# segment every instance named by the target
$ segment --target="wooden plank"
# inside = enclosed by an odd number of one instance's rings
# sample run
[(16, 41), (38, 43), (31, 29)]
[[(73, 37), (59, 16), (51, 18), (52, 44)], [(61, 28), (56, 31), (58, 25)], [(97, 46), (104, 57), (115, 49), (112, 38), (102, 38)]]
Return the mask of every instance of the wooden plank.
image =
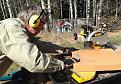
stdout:
[(104, 71), (117, 70), (121, 70), (121, 53), (119, 52), (114, 51), (111, 49), (86, 49), (84, 50), (79, 50), (72, 52), (72, 57), (75, 58), (80, 58), (80, 62), (74, 64), (73, 66), (73, 70), (78, 72), (79, 71)]

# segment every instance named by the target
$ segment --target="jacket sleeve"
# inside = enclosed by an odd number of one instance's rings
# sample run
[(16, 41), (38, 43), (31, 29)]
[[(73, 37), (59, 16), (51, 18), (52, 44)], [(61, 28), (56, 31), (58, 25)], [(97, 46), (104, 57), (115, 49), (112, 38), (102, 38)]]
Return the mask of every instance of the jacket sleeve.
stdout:
[(60, 46), (56, 44), (50, 43), (52, 42), (41, 41), (41, 40), (37, 38), (33, 38), (32, 40), (32, 44), (33, 42), (36, 46), (37, 44), (38, 49), (44, 53), (62, 53), (65, 47)]
[(64, 69), (64, 63), (60, 60), (55, 59), (49, 56), (44, 54), (40, 51), (38, 49), (36, 45), (29, 42), (28, 39), (29, 39), (25, 32), (24, 27), (23, 29), (19, 23), (17, 23), (17, 25), (15, 20), (12, 24), (7, 25), (3, 25), (5, 26), (5, 32), (6, 32), (3, 39), (4, 43), (3, 46), (4, 44), (4, 50), (6, 51), (6, 55), (12, 60), (18, 64), (31, 72), (53, 72)]

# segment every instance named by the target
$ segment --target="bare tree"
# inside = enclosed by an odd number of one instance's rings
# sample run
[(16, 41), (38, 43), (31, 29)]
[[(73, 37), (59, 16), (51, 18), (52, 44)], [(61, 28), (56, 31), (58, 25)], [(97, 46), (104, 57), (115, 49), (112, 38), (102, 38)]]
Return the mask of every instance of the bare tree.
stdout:
[(119, 17), (118, 16), (118, 0), (116, 0), (116, 9), (115, 18)]
[(96, 26), (96, 0), (93, 0), (93, 16), (94, 26)]
[(60, 0), (60, 4), (61, 10), (60, 8), (61, 16), (61, 20), (63, 17), (63, 13), (62, 4), (62, 0)]
[(18, 8), (17, 10), (18, 6), (17, 8), (16, 3), (11, 2), (13, 6), (14, 10), (13, 14), (14, 13), (13, 15), (16, 16), (18, 13)]
[(48, 8), (49, 18), (49, 22), (47, 23), (48, 25), (48, 30), (50, 33), (50, 28), (49, 24), (52, 23), (52, 19), (51, 10), (51, 5), (50, 0), (48, 0)]
[(100, 0), (99, 5), (98, 15), (97, 20), (97, 28), (99, 29), (100, 20), (102, 11), (102, 8), (103, 0)]
[(52, 22), (51, 10), (51, 5), (50, 0), (48, 0), (48, 6), (49, 18), (50, 22)]
[(70, 12), (69, 10), (70, 14), (70, 18), (73, 19), (73, 7), (72, 0), (69, 0), (69, 4), (70, 8), (69, 7)]
[[(46, 9), (44, 0), (41, 0), (42, 9), (46, 10), (44, 9)], [(45, 26), (45, 31), (46, 31), (50, 32), (49, 27), (47, 24), (49, 23), (46, 23)]]
[(5, 19), (5, 15), (3, 5), (2, 1), (0, 0), (0, 5), (2, 12), (4, 18), (2, 19)]
[(77, 0), (74, 0), (74, 6), (75, 14), (74, 12), (75, 16), (75, 19), (77, 19)]
[(30, 0), (26, 0), (26, 5), (29, 6)]
[(13, 17), (10, 5), (9, 0), (6, 0), (7, 6), (9, 13), (11, 19)]
[(41, 0), (41, 4), (43, 9), (45, 9), (45, 7), (44, 0)]
[(86, 15), (87, 25), (89, 25), (89, 19), (90, 15), (89, 17), (90, 7), (90, 0), (86, 0)]
[(7, 12), (5, 2), (4, 0), (1, 0), (3, 4), (4, 14), (5, 16), (3, 17), (7, 18), (8, 16), (7, 17)]
[(106, 0), (106, 4), (107, 3), (106, 7), (108, 11), (106, 12), (109, 12), (109, 0)]

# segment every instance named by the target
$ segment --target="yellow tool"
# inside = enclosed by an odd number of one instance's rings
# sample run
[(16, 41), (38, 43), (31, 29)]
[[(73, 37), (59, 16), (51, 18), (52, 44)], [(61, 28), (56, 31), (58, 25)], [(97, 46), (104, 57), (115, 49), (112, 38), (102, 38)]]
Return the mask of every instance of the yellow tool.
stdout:
[(88, 81), (94, 78), (96, 74), (96, 72), (75, 72), (71, 70), (72, 71), (72, 75), (71, 76), (76, 82), (81, 83)]

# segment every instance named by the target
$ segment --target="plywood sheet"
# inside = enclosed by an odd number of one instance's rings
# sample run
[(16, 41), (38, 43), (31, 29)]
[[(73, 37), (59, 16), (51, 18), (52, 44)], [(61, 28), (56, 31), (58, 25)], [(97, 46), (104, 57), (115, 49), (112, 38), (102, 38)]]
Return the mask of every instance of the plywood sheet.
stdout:
[(86, 49), (84, 50), (79, 50), (72, 52), (72, 57), (74, 58), (78, 58), (76, 59), (80, 58), (80, 62), (74, 64), (73, 69), (73, 70), (78, 72), (79, 71), (104, 71), (117, 70), (121, 70), (121, 53), (119, 52), (114, 51), (111, 49)]

